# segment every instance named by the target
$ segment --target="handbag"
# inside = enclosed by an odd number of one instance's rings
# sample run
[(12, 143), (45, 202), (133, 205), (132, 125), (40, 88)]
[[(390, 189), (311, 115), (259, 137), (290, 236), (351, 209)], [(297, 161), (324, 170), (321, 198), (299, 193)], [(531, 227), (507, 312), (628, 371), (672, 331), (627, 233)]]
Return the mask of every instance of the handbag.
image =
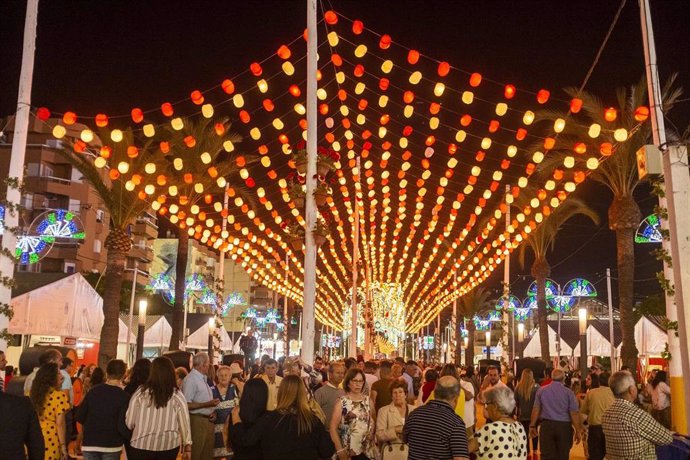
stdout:
[(389, 441), (384, 443), (381, 447), (381, 460), (408, 460), (408, 448), (407, 444), (403, 443), (393, 443)]

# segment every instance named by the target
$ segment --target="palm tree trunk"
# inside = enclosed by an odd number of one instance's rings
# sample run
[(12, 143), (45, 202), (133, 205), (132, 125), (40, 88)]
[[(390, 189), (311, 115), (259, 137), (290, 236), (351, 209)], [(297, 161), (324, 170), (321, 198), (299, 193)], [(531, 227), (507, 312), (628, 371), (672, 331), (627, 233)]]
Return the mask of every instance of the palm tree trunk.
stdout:
[(633, 298), (634, 288), (634, 267), (635, 263), (634, 248), (634, 232), (641, 218), (641, 213), (639, 207), (632, 197), (615, 197), (609, 209), (609, 224), (611, 229), (615, 231), (616, 237), (618, 280), (619, 310), (622, 336), (621, 355), (622, 364), (633, 370), (637, 368), (638, 351), (635, 344), (634, 331), (635, 321), (633, 313), (634, 302)]
[(184, 314), (186, 306), (185, 300), (186, 269), (188, 261), (188, 255), (189, 237), (187, 232), (181, 229), (179, 232), (176, 265), (175, 298), (173, 312), (172, 330), (171, 339), (169, 347), (170, 351), (178, 350), (181, 343), (184, 337)]
[(127, 253), (131, 247), (131, 240), (125, 231), (119, 228), (111, 228), (104, 245), (107, 250), (106, 271), (104, 282), (103, 308), (104, 322), (101, 331), (99, 348), (98, 365), (104, 370), (109, 360), (117, 358), (117, 350), (119, 330), (119, 319), (121, 292)]
[(474, 322), (472, 318), (468, 318), (467, 324), (468, 338), (468, 343), (467, 347), (465, 351), (466, 357), (465, 362), (466, 360), (466, 366), (474, 366), (474, 350), (475, 332), (476, 330)]
[(547, 321), (548, 313), (546, 303), (546, 280), (550, 273), (550, 267), (546, 258), (536, 258), (531, 268), (531, 274), (536, 279), (537, 287), (537, 308), (539, 331), (539, 335), (542, 360), (549, 364), (551, 360), (549, 348), (548, 325)]

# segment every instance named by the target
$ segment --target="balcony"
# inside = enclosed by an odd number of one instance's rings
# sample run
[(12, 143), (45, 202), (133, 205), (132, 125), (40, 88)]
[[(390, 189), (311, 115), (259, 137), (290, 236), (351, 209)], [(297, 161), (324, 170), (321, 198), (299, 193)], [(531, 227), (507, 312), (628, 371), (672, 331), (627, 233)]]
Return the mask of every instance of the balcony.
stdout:
[(70, 196), (72, 189), (72, 180), (53, 176), (27, 176), (25, 179), (26, 190), (36, 193), (45, 194), (50, 194)]
[(137, 259), (146, 263), (150, 263), (153, 259), (154, 254), (153, 247), (143, 244), (134, 244), (131, 249), (127, 255), (127, 257)]

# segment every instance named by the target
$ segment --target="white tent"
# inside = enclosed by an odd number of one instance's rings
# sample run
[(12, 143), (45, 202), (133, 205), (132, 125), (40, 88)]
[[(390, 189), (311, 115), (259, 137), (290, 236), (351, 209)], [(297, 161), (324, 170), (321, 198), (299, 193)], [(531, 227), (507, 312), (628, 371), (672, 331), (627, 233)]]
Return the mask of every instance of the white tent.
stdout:
[[(656, 322), (652, 320), (654, 317), (643, 316), (635, 326), (634, 334), (635, 340), (639, 355), (660, 355), (665, 351), (668, 340), (667, 332)], [(620, 352), (620, 345), (617, 350)]]
[[(535, 328), (533, 336), (525, 345), (523, 352), (523, 357), (541, 357), (541, 348), (538, 328)], [(552, 357), (557, 355), (556, 342), (557, 332), (549, 326), (548, 328), (549, 348), (549, 353)], [(560, 356), (568, 356), (572, 355), (573, 350), (561, 336), (560, 344), (561, 342), (561, 347)]]
[[(205, 350), (208, 346), (208, 326), (203, 326), (192, 332), (187, 339), (187, 348), (194, 349), (201, 349)], [(233, 347), (233, 344), (227, 332), (222, 325), (221, 328), (218, 332), (221, 338), (220, 349), (223, 351), (232, 351)]]
[(153, 324), (145, 330), (144, 341), (144, 348), (167, 348), (169, 346), (172, 333), (172, 329), (170, 324), (165, 317), (162, 315), (158, 317), (148, 318), (153, 320)]
[[(593, 326), (589, 325), (587, 329), (587, 352), (588, 356), (609, 356), (611, 353), (610, 343), (607, 337), (603, 335)], [(579, 341), (573, 350), (574, 356), (580, 356), (580, 344)]]
[[(126, 323), (120, 318), (119, 320), (119, 324), (118, 343), (124, 344), (128, 343), (128, 327)], [(136, 336), (133, 331), (129, 331), (129, 343), (134, 344), (136, 343)], [(136, 326), (136, 323), (132, 329), (134, 330)]]
[(14, 313), (8, 329), (10, 334), (25, 334), (70, 337), (91, 340), (99, 340), (101, 330), (104, 320), (102, 308), (102, 299), (81, 274), (76, 273), (19, 295), (11, 299), (11, 303)]

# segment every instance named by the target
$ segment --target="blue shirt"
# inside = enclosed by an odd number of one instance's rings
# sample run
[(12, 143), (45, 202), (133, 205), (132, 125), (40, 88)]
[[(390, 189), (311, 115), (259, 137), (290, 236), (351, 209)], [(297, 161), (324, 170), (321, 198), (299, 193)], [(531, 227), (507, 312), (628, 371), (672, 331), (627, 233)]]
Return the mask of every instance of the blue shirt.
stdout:
[(562, 382), (554, 381), (548, 385), (537, 390), (535, 398), (534, 407), (541, 409), (540, 418), (544, 420), (548, 420), (566, 422), (571, 422), (570, 412), (579, 412), (578, 404), (574, 394), (571, 390), (565, 387)]
[[(193, 369), (185, 378), (182, 385), (182, 391), (188, 403), (205, 403), (211, 401), (213, 399), (212, 391), (207, 382), (207, 377), (195, 369)], [(190, 410), (191, 414), (211, 415), (216, 408), (213, 407)]]

